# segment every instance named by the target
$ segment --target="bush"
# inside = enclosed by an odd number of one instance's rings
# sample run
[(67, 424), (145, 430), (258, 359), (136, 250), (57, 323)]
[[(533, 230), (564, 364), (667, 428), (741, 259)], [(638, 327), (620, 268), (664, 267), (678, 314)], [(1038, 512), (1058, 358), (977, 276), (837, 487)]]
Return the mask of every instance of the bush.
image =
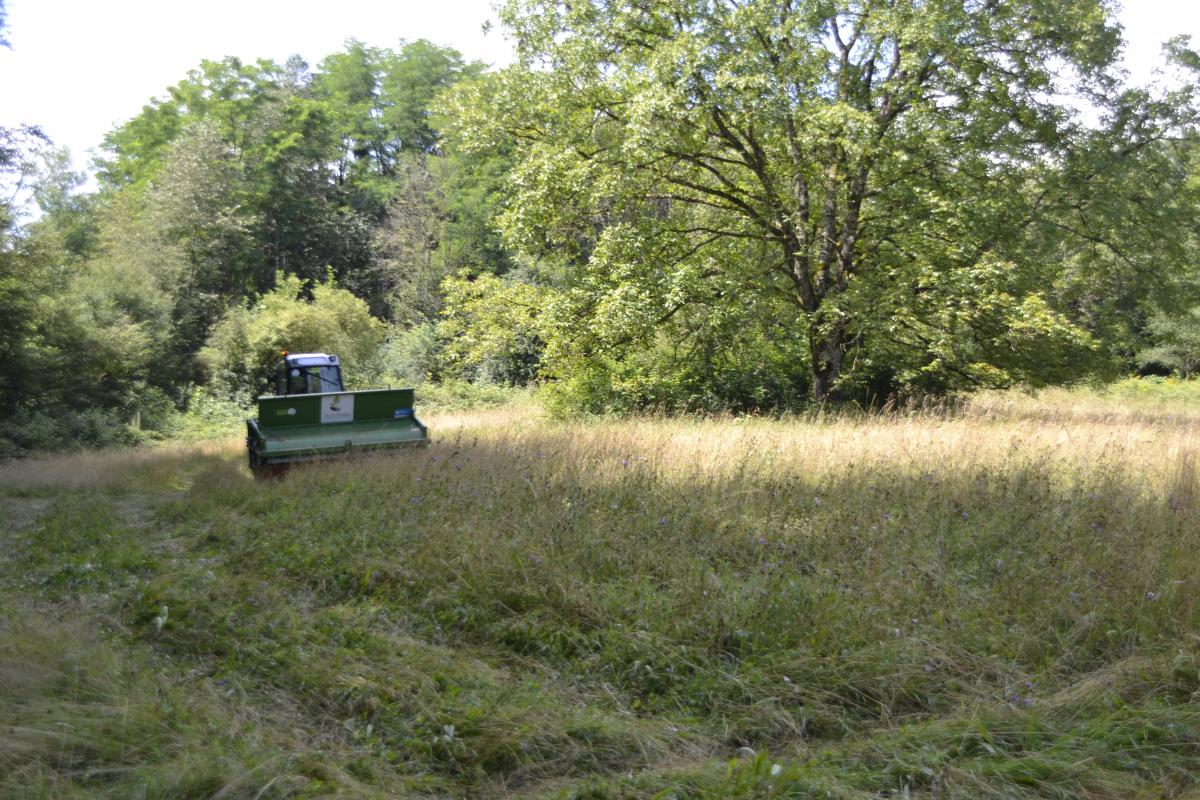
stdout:
[(1177, 403), (1189, 405), (1200, 403), (1200, 380), (1183, 380), (1171, 377), (1150, 376), (1146, 377), (1129, 378), (1103, 386), (1103, 392), (1121, 400), (1144, 402), (1155, 404)]
[(394, 378), (396, 382), (414, 385), (438, 378), (443, 345), (434, 324), (425, 323), (406, 329), (395, 327), (380, 349), (379, 366), (386, 381)]
[(244, 432), (244, 420), (254, 414), (248, 410), (249, 403), (240, 404), (234, 401), (214, 396), (206, 391), (198, 388), (189, 395), (185, 412), (174, 415), (169, 432), (172, 439), (191, 440), (218, 438)]
[(89, 409), (81, 411), (64, 410), (56, 411), (20, 411), (0, 423), (0, 457), (13, 457), (39, 451), (63, 451), (121, 445), (132, 445), (144, 441), (145, 434), (130, 423), (127, 415), (109, 409)]
[(1136, 361), (1141, 369), (1163, 368), (1186, 379), (1200, 371), (1200, 307), (1192, 307), (1181, 315), (1173, 316), (1161, 313), (1155, 315), (1148, 321), (1147, 330), (1155, 344), (1137, 354)]
[(669, 412), (728, 411), (741, 413), (796, 409), (806, 401), (808, 390), (808, 363), (805, 342), (787, 331), (751, 320), (723, 321), (718, 325), (709, 320), (692, 320), (683, 343), (665, 332), (643, 349), (631, 349), (618, 358), (580, 358), (562, 366), (560, 380), (547, 386), (546, 397), (547, 408), (554, 416), (568, 416), (574, 413), (627, 413), (644, 409)]
[(421, 412), (452, 411), (485, 407), (493, 407), (530, 400), (533, 395), (532, 389), (485, 383), (472, 383), (456, 380), (450, 380), (434, 383), (421, 384), (416, 400)]
[(273, 366), (282, 350), (294, 352), (325, 352), (337, 354), (351, 367), (345, 377), (360, 385), (378, 373), (377, 355), (384, 333), (384, 325), (371, 316), (365, 302), (331, 282), (311, 287), (311, 300), (306, 298), (305, 284), (293, 276), (279, 279), (277, 288), (265, 295), (251, 308), (232, 308), (215, 327), (201, 358), (209, 372), (213, 389), (224, 398), (242, 403), (269, 390)]
[(446, 339), (446, 370), (463, 379), (522, 386), (533, 382), (539, 374), (544, 344), (541, 328), (543, 323), (542, 310), (548, 303), (549, 291), (533, 284), (483, 274), (472, 278), (464, 273), (443, 281), (442, 288), (446, 296), (440, 332)]

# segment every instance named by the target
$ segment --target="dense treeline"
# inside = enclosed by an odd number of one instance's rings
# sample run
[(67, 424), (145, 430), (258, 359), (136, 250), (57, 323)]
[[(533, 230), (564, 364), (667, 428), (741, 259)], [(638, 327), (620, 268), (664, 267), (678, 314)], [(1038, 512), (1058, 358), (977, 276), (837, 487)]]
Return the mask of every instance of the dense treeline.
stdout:
[(9, 185), (0, 246), (0, 411), (9, 448), (130, 436), (129, 423), (152, 429), (204, 393), (243, 403), (263, 388), (264, 372), (277, 348), (340, 350), (359, 381), (453, 379), (509, 383), (547, 382), (551, 404), (563, 409), (706, 408), (770, 409), (816, 400), (866, 401), (1004, 385), (1066, 382), (1144, 370), (1191, 375), (1200, 359), (1197, 241), (1200, 204), (1195, 125), (1199, 59), (1183, 39), (1167, 45), (1167, 59), (1186, 79), (1169, 93), (1125, 85), (1116, 69), (1120, 33), (1100, 0), (911, 3), (880, 0), (737, 4), (676, 0), (654, 4), (512, 0), (502, 14), (519, 47), (516, 64), (491, 73), (448, 48), (417, 40), (387, 50), (352, 41), (319, 63), (206, 61), (105, 138), (94, 192), (36, 127), (2, 131), (0, 166)]
[(34, 129), (7, 132), (4, 167), (41, 210), (37, 220), (20, 225), (17, 207), (7, 207), (3, 264), (5, 358), (0, 366), (0, 406), (9, 418), (8, 437), (37, 443), (52, 429), (69, 438), (131, 435), (118, 421), (154, 427), (201, 389), (242, 402), (262, 388), (263, 370), (279, 347), (324, 348), (345, 353), (361, 383), (386, 370), (416, 381), (435, 369), (436, 325), (441, 311), (440, 281), (449, 274), (506, 273), (509, 255), (489, 221), (505, 166), (501, 155), (468, 160), (445, 155), (430, 120), (433, 100), (440, 91), (483, 71), (452, 50), (419, 40), (388, 51), (353, 42), (312, 69), (295, 57), (286, 63), (206, 62), (106, 138), (97, 169), (98, 191), (78, 193), (84, 177), (68, 170), (69, 159)]

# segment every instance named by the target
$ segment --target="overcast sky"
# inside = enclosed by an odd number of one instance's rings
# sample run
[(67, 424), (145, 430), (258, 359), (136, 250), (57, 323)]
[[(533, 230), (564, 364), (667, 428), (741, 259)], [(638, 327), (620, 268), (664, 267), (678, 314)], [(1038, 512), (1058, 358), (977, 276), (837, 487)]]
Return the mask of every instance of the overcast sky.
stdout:
[[(297, 52), (312, 64), (340, 49), (350, 37), (380, 47), (395, 47), (401, 39), (423, 38), (456, 48), (468, 58), (502, 66), (512, 59), (512, 47), (498, 27), (485, 34), (482, 25), (494, 16), (491, 0), (206, 0), (7, 0), (9, 50), (0, 50), (0, 125), (37, 124), (58, 143), (69, 146), (79, 167), (112, 126), (136, 115), (151, 97), (160, 96), (202, 60), (234, 55), (246, 60), (269, 58), (280, 62)], [(1160, 44), (1172, 36), (1189, 33), (1200, 46), (1200, 0), (1130, 0), (1120, 17), (1128, 41), (1126, 64), (1135, 78), (1145, 81), (1160, 62)]]

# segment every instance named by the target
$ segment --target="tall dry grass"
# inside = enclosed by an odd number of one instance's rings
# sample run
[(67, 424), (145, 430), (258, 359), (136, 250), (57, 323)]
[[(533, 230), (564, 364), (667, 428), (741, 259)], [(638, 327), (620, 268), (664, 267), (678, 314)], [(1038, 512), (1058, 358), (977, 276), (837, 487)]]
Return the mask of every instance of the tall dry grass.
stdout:
[[(137, 730), (155, 744), (140, 750), (157, 782), (182, 758), (228, 796), (293, 796), (320, 791), (456, 797), (1167, 797), (1190, 789), (1200, 769), (1200, 570), (1193, 556), (1200, 544), (1196, 467), (1200, 414), (1077, 391), (1045, 400), (998, 394), (960, 405), (866, 415), (819, 413), (797, 418), (648, 418), (556, 421), (509, 408), (428, 416), (435, 441), (425, 450), (295, 469), (279, 481), (252, 482), (237, 443), (72, 457), (0, 469), (0, 496), (38, 501), (36, 519), (6, 533), (11, 546), (0, 564), (0, 599), (20, 618), (81, 616), (145, 678), (154, 663), (197, 678), (196, 693), (172, 681), (174, 728)], [(54, 780), (62, 797), (105, 793), (71, 771), (129, 767), (118, 752), (95, 747), (79, 745), (53, 750), (20, 737), (0, 742), (10, 773)], [(116, 696), (146, 711), (153, 698), (108, 686), (96, 699), (39, 688), (46, 715), (72, 703), (81, 719), (104, 715)], [(50, 658), (24, 626), (13, 637), (26, 665)], [(230, 746), (209, 750), (196, 730), (232, 724)], [(264, 752), (304, 752), (271, 768), (246, 755), (253, 741)], [(253, 737), (238, 720), (262, 721)], [(93, 682), (116, 681), (114, 667)]]

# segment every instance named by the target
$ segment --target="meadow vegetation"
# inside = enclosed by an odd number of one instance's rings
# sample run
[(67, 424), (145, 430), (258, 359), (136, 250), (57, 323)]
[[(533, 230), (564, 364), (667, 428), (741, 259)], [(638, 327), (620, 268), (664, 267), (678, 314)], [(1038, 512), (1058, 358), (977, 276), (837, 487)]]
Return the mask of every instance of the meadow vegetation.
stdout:
[(533, 404), (429, 413), (432, 446), (395, 457), (316, 465), (261, 484), (251, 481), (236, 439), (29, 459), (0, 466), (0, 796), (18, 798), (123, 797), (294, 797), (751, 798), (782, 797), (1071, 798), (1192, 797), (1200, 767), (1200, 571), (1194, 555), (1200, 545), (1200, 409), (1167, 396), (1183, 383), (1137, 401), (1133, 387), (1032, 396), (987, 394), (959, 406), (867, 414), (815, 412), (795, 418), (653, 418), (547, 420)]

